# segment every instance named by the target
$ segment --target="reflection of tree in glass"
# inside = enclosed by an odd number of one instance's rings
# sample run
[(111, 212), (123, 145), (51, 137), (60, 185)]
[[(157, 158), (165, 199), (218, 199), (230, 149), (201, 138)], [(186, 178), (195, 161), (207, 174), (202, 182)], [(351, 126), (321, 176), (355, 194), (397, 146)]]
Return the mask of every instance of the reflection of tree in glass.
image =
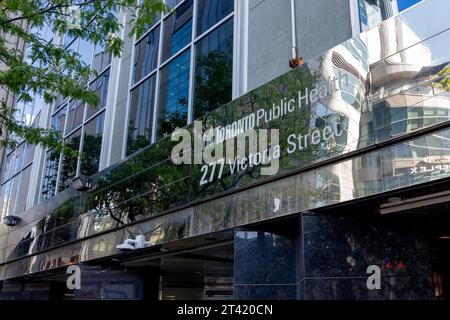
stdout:
[(84, 138), (83, 145), (83, 150), (81, 154), (81, 173), (84, 175), (90, 176), (98, 172), (99, 166), (99, 162), (102, 140), (102, 135), (98, 134), (92, 135), (88, 135), (86, 134)]
[(78, 216), (82, 210), (80, 206), (79, 197), (71, 198), (61, 204), (57, 209), (46, 216), (46, 218), (39, 221), (37, 231), (37, 246), (39, 250), (45, 250), (67, 241), (75, 240), (77, 236), (77, 229), (80, 222)]
[[(175, 111), (173, 112), (169, 112), (163, 117), (159, 117), (159, 127), (158, 136), (162, 137), (166, 135), (170, 134), (177, 128), (181, 128), (185, 126), (187, 122), (187, 116), (185, 112)], [(182, 106), (187, 105), (186, 99), (180, 99), (178, 103)]]
[(231, 100), (232, 96), (231, 90), (232, 86), (232, 54), (216, 51), (212, 51), (205, 55), (197, 54), (197, 60), (195, 98), (195, 112), (194, 116), (196, 119), (209, 112), (223, 105)]
[(47, 159), (45, 171), (44, 182), (42, 188), (42, 194), (44, 197), (44, 199), (47, 199), (55, 194), (56, 188), (57, 175), (58, 165), (60, 154), (50, 149), (47, 153)]
[[(71, 186), (72, 180), (76, 176), (77, 164), (78, 158), (73, 155), (64, 155), (62, 162), (60, 182), (59, 186), (59, 190), (63, 190)], [(69, 147), (73, 150), (79, 150), (80, 138), (82, 137), (78, 134), (68, 140), (67, 145)]]
[(439, 71), (437, 75), (442, 78), (435, 86), (442, 90), (446, 90), (450, 91), (450, 63), (449, 63), (440, 71)]
[(127, 142), (127, 155), (129, 155), (145, 147), (150, 144), (151, 140), (151, 128), (147, 128), (144, 130), (144, 134), (138, 134), (139, 130), (139, 129), (135, 127), (134, 121), (130, 120), (128, 129)]
[[(95, 188), (88, 193), (87, 209), (93, 210), (98, 218), (112, 219), (119, 224), (128, 223), (144, 217), (154, 216), (221, 192), (252, 183), (262, 178), (259, 167), (253, 167), (231, 175), (229, 166), (225, 166), (223, 179), (215, 179), (210, 183), (200, 186), (199, 182), (202, 176), (201, 165), (174, 165), (169, 157), (174, 145), (179, 143), (167, 137), (144, 149), (101, 176)], [(215, 110), (202, 119), (205, 128), (213, 128), (227, 125), (236, 120), (255, 112), (260, 108), (268, 110), (285, 98), (289, 99), (298, 97), (298, 92), (316, 86), (320, 80), (320, 70), (311, 70), (305, 65), (240, 98)], [(287, 136), (291, 134), (307, 134), (311, 128), (311, 113), (315, 112), (312, 106), (303, 106), (302, 109), (297, 108), (291, 113), (278, 118), (260, 128), (276, 128), (280, 130), (281, 167), (284, 171), (294, 169), (323, 157), (329, 151), (317, 145), (311, 146), (309, 152), (297, 152), (288, 156), (286, 152)], [(177, 127), (184, 126), (186, 119), (185, 113), (169, 113), (162, 126), (166, 133), (170, 133)], [(209, 213), (214, 215), (214, 221), (228, 221), (226, 215), (233, 210), (230, 203), (230, 207), (218, 207), (216, 211)], [(192, 131), (192, 125), (187, 128)], [(104, 228), (109, 228), (106, 223)]]
[(168, 137), (160, 140), (151, 147), (144, 150), (124, 163), (103, 176), (97, 184), (96, 190), (101, 190), (90, 196), (89, 206), (95, 209), (99, 216), (109, 215), (119, 223), (123, 223), (136, 220), (137, 216), (149, 216), (157, 214), (172, 207), (189, 201), (192, 186), (189, 184), (190, 166), (175, 166), (169, 158), (174, 143)]

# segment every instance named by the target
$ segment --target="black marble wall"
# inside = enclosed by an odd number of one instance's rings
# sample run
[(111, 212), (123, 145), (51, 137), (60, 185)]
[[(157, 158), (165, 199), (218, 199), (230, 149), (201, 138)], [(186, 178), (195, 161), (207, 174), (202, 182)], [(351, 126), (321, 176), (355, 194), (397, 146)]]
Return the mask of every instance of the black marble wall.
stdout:
[[(304, 299), (433, 299), (433, 288), (431, 280), (431, 251), (426, 236), (416, 228), (418, 220), (407, 217), (338, 217), (313, 216), (302, 215), (301, 222), (303, 233), (302, 239), (304, 247), (302, 260), (304, 260)], [(381, 271), (381, 290), (368, 290), (367, 285), (367, 279), (371, 274), (367, 274), (367, 268), (371, 265), (379, 266)]]
[(298, 280), (297, 269), (298, 251), (297, 249), (298, 241), (297, 237), (293, 237), (277, 234), (272, 232), (245, 230), (239, 230), (235, 232), (235, 247), (234, 290), (234, 295), (235, 299), (258, 299), (293, 300), (298, 299)]
[[(305, 214), (298, 216), (299, 229), (296, 236), (287, 236), (270, 232), (246, 230), (241, 229), (235, 233), (235, 299), (365, 299), (433, 299), (431, 251), (428, 239), (420, 225), (420, 220), (406, 216), (388, 217), (384, 216), (362, 217), (345, 217)], [(381, 289), (370, 290), (367, 286), (367, 280), (371, 273), (367, 273), (367, 268), (372, 265), (379, 266), (381, 271)]]

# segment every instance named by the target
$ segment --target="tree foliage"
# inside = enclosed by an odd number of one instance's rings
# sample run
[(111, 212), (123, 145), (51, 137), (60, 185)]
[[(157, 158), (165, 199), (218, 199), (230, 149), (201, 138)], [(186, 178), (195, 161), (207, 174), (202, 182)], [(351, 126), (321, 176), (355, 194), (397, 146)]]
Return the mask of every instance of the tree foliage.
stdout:
[[(118, 12), (130, 12), (129, 25), (130, 34), (139, 36), (145, 31), (157, 14), (170, 9), (160, 0), (1, 0), (0, 5), (0, 87), (14, 95), (16, 102), (30, 103), (36, 95), (42, 97), (44, 102), (51, 103), (60, 96), (81, 101), (96, 107), (100, 99), (86, 84), (95, 75), (94, 71), (82, 61), (79, 54), (43, 37), (41, 30), (45, 27), (50, 28), (54, 34), (65, 34), (73, 38), (79, 38), (104, 47), (107, 53), (117, 56), (122, 52), (123, 40), (118, 35), (125, 26), (122, 23), (123, 19), (119, 18)], [(38, 144), (68, 153), (77, 153), (65, 145), (59, 133), (52, 129), (32, 127), (14, 120), (14, 110), (3, 100), (0, 107), (0, 136), (8, 132), (10, 138), (3, 138), (2, 146), (15, 146), (17, 140), (24, 140), (31, 144)], [(8, 44), (13, 39), (26, 43), (26, 54)]]

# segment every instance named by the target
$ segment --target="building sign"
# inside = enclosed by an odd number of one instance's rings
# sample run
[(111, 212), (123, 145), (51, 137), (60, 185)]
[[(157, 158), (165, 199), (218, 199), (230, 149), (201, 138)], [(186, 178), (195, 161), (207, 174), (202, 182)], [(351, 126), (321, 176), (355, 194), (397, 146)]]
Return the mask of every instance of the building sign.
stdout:
[[(356, 108), (340, 99), (340, 91), (350, 86), (348, 73), (339, 70), (335, 76), (321, 77), (319, 73), (299, 69), (298, 71), (229, 104), (227, 114), (244, 114), (236, 119), (231, 118), (227, 123), (227, 118), (218, 117), (213, 113), (200, 121), (195, 121), (193, 128), (177, 129), (171, 136), (172, 141), (178, 142), (172, 149), (171, 158), (175, 165), (201, 165), (198, 186), (204, 186), (227, 177), (236, 176), (251, 171), (254, 179), (263, 176), (279, 174), (289, 169), (289, 158), (301, 166), (301, 162), (306, 165), (333, 152), (339, 153), (347, 146), (346, 135), (349, 115), (335, 111), (330, 105), (334, 99), (334, 103), (343, 105), (347, 108)], [(312, 159), (309, 155), (315, 155), (317, 159)]]

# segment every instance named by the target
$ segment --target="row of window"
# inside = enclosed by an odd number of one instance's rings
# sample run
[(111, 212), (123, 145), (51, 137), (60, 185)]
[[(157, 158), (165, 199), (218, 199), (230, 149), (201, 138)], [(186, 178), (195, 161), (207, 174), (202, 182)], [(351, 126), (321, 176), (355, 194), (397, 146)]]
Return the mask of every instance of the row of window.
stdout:
[(99, 75), (89, 83), (89, 87), (99, 96), (100, 103), (96, 108), (76, 100), (59, 99), (54, 105), (54, 111), (51, 118), (51, 126), (61, 134), (69, 147), (79, 152), (80, 156), (76, 158), (68, 155), (59, 154), (53, 150), (47, 150), (42, 185), (42, 198), (47, 199), (70, 186), (73, 178), (81, 174), (89, 176), (95, 174), (99, 168), (105, 112), (107, 100), (110, 71), (111, 56), (99, 45), (95, 46), (85, 40), (66, 37), (64, 42), (68, 50), (72, 50), (78, 53), (85, 64), (95, 70)]
[[(17, 141), (16, 148), (5, 150), (2, 169), (0, 173), (0, 213), (1, 217), (10, 214), (15, 214), (25, 210), (26, 206), (35, 149), (34, 145), (29, 145), (22, 141), (17, 137), (10, 135), (9, 138)], [(16, 101), (14, 108), (15, 110), (13, 116), (16, 122), (22, 125), (39, 127), (40, 116), (42, 108), (44, 104), (43, 97), (37, 93), (33, 98), (31, 102)], [(43, 40), (49, 42), (53, 40), (54, 35), (49, 26), (45, 25), (38, 29), (32, 27), (29, 32), (38, 33)], [(29, 48), (25, 48), (24, 58), (31, 66), (37, 63), (31, 60), (29, 52)]]
[[(132, 86), (130, 92), (130, 107), (126, 154), (128, 155), (150, 144), (153, 140), (169, 134), (177, 127), (183, 127), (189, 122), (188, 115), (191, 110), (193, 120), (232, 100), (233, 32), (233, 18), (234, 0), (187, 0), (176, 2), (180, 3), (171, 14), (156, 21), (149, 32), (136, 42), (134, 50), (134, 61), (132, 73)], [(189, 91), (192, 82), (193, 92)]]
[[(165, 1), (170, 6), (176, 6), (174, 12), (154, 23), (151, 31), (136, 44), (132, 83), (135, 84), (130, 93), (130, 128), (128, 138), (128, 150), (136, 151), (151, 142), (157, 79), (159, 75), (159, 87), (158, 137), (169, 133), (176, 127), (186, 125), (190, 97), (189, 89), (192, 76), (191, 63), (191, 55), (194, 51), (193, 5), (197, 5), (199, 17), (196, 21), (196, 35), (206, 34), (210, 28), (232, 13), (234, 0), (217, 1), (203, 0), (172, 1)], [(66, 35), (62, 41), (67, 50), (77, 52), (84, 63), (100, 74), (88, 85), (96, 92), (100, 99), (100, 104), (97, 109), (75, 100), (68, 101), (61, 97), (54, 103), (51, 119), (51, 126), (60, 133), (71, 148), (80, 152), (79, 159), (57, 153), (53, 150), (47, 150), (42, 183), (42, 198), (46, 199), (70, 186), (73, 178), (79, 174), (92, 175), (98, 171), (110, 72), (111, 56), (105, 53), (103, 49), (84, 40)], [(198, 81), (196, 92), (198, 97), (196, 105), (203, 107), (206, 112), (231, 100), (231, 81), (232, 59), (233, 27), (232, 18), (224, 23), (195, 43), (197, 52), (195, 77)], [(20, 172), (25, 172), (24, 186), (28, 187), (32, 164), (30, 159), (17, 170), (11, 165), (12, 159), (17, 166), (20, 161), (12, 157), (21, 157), (26, 153), (31, 160), (34, 149), (23, 144), (18, 149), (9, 152), (5, 160), (5, 171), (3, 175), (2, 199), (9, 199), (7, 203), (13, 203), (15, 198), (11, 193), (19, 192), (18, 183), (21, 179)], [(17, 121), (28, 125), (35, 115), (24, 116), (20, 113), (15, 116)], [(11, 210), (10, 206), (2, 205), (4, 212)], [(161, 28), (164, 32), (163, 37), (164, 41), (160, 44)], [(202, 97), (214, 103), (200, 102)], [(27, 110), (27, 106), (19, 106), (19, 111)], [(44, 104), (38, 97), (40, 109)]]

